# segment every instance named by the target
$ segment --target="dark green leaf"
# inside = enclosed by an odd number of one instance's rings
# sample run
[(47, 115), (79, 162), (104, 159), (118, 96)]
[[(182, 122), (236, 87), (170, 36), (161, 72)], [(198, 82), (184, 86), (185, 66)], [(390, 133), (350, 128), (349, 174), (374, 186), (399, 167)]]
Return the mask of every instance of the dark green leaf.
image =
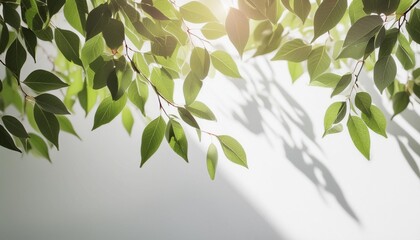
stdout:
[(227, 34), (230, 40), (233, 44), (237, 50), (240, 56), (242, 56), (249, 37), (249, 21), (247, 17), (240, 11), (234, 8), (230, 8), (230, 9), (227, 16), (225, 24)]
[(107, 26), (112, 14), (109, 8), (107, 3), (104, 3), (95, 8), (88, 14), (86, 22), (86, 41), (103, 31)]
[(343, 44), (343, 48), (348, 46), (357, 44), (362, 42), (366, 42), (377, 33), (382, 26), (383, 22), (382, 18), (378, 15), (368, 15), (370, 16), (365, 16), (356, 21), (351, 27), (347, 33), (345, 40)]
[(2, 117), (2, 122), (3, 120), (4, 125), (9, 132), (15, 136), (19, 138), (28, 138), (29, 136), (25, 128), (19, 120), (18, 121), (15, 117), (8, 115), (6, 115)]
[(145, 114), (145, 104), (147, 100), (148, 96), (148, 88), (146, 84), (141, 81), (133, 81), (128, 90), (128, 97), (131, 102), (141, 111), (144, 116)]
[(186, 136), (184, 131), (181, 125), (176, 121), (172, 119), (171, 119), (168, 123), (166, 127), (166, 138), (170, 146), (173, 150), (176, 153), (180, 156), (187, 162), (188, 162), (188, 144)]
[(343, 91), (348, 87), (352, 80), (352, 74), (346, 74), (342, 76), (340, 80), (337, 84), (337, 85), (334, 89), (331, 95), (331, 97), (335, 96), (335, 95), (339, 94)]
[(417, 43), (420, 44), (420, 9), (418, 8), (414, 8), (411, 12), (410, 18), (406, 26), (407, 31), (412, 39)]
[(191, 71), (192, 72), (201, 80), (207, 77), (209, 69), (210, 63), (210, 58), (209, 54), (207, 50), (199, 47), (194, 47), (194, 48), (191, 53), (190, 59), (190, 63)]
[[(324, 0), (319, 6), (315, 13), (314, 20), (314, 37), (313, 41), (323, 34), (325, 33), (337, 25), (345, 14), (347, 7), (347, 0)], [(295, 0), (295, 5), (297, 1)], [(296, 6), (295, 9), (296, 12)]]
[(410, 101), (409, 98), (409, 94), (406, 92), (398, 92), (392, 97), (393, 107), (394, 113), (391, 119), (395, 117), (396, 115), (400, 113), (406, 109)]
[(207, 153), (207, 168), (209, 175), (212, 180), (214, 180), (216, 172), (218, 159), (218, 154), (216, 146), (212, 143), (211, 145), (210, 143)]
[(118, 49), (122, 44), (125, 38), (124, 30), (124, 26), (121, 21), (113, 19), (110, 19), (105, 28), (102, 30), (103, 36), (108, 47), (112, 49)]
[[(311, 9), (311, 4), (309, 0), (294, 0), (294, 12), (301, 20), (304, 23), (308, 16)], [(322, 3), (319, 8), (317, 9), (320, 9), (322, 5)], [(345, 0), (340, 0), (343, 1), (347, 1)], [(328, 1), (330, 0), (325, 0)]]
[(185, 108), (190, 112), (190, 113), (197, 117), (208, 120), (212, 121), (216, 121), (216, 118), (212, 111), (203, 103), (198, 101), (195, 101)]
[(392, 56), (388, 55), (380, 59), (375, 63), (374, 70), (374, 81), (376, 86), (379, 90), (382, 93), (384, 89), (394, 82), (396, 75), (397, 71), (397, 67), (395, 62)]
[(350, 116), (347, 123), (348, 130), (352, 140), (357, 149), (364, 155), (366, 159), (370, 160), (370, 137), (368, 129), (363, 121), (359, 117), (355, 116)]
[(397, 41), (399, 33), (399, 30), (395, 28), (393, 28), (388, 30), (387, 29), (385, 37), (382, 42), (380, 46), (380, 50), (379, 52), (378, 59), (379, 59), (386, 56), (391, 55), (392, 52)]
[(6, 54), (6, 66), (15, 74), (17, 79), (19, 79), (21, 69), (26, 60), (26, 56), (27, 56), (26, 52), (22, 45), (18, 39), (15, 39), (11, 45), (9, 47)]
[(35, 99), (36, 104), (45, 111), (48, 112), (56, 114), (70, 114), (65, 106), (61, 100), (52, 94), (44, 93), (45, 94), (38, 95)]
[(22, 153), (20, 149), (18, 148), (17, 147), (9, 133), (6, 130), (1, 124), (0, 127), (0, 145), (8, 149), (16, 151)]
[(29, 54), (33, 57), (34, 61), (36, 61), (36, 56), (35, 58), (37, 42), (37, 38), (33, 31), (24, 27), (22, 27), (21, 32), (22, 32), (26, 48)]
[(366, 92), (358, 92), (355, 97), (355, 104), (358, 109), (363, 113), (368, 116), (372, 115), (371, 114), (370, 110), (372, 102), (371, 96)]
[(37, 104), (35, 104), (34, 109), (34, 115), (35, 121), (40, 131), (45, 138), (55, 145), (57, 149), (59, 149), (59, 145), (58, 143), (60, 127), (59, 123), (57, 119), (54, 114), (45, 111), (40, 108), (39, 108)]
[(111, 97), (110, 96), (104, 99), (99, 105), (94, 117), (94, 125), (92, 129), (93, 130), (101, 126), (110, 122), (122, 111), (126, 104), (127, 99), (126, 94), (117, 101), (113, 101)]
[(368, 115), (364, 113), (361, 114), (363, 120), (370, 129), (378, 134), (382, 135), (386, 138), (387, 137), (386, 130), (386, 126), (387, 124), (385, 116), (379, 108), (373, 105), (371, 105), (370, 110), (371, 115)]
[(151, 156), (156, 152), (160, 145), (164, 137), (165, 133), (166, 124), (164, 120), (161, 116), (159, 116), (148, 124), (144, 130), (142, 135), (141, 150), (141, 162), (140, 166), (141, 168)]
[(187, 109), (180, 107), (178, 107), (178, 112), (182, 120), (186, 123), (195, 128), (200, 129), (200, 128), (197, 122), (192, 114)]
[(9, 32), (7, 26), (4, 22), (0, 21), (0, 54), (4, 52), (6, 48), (9, 41)]
[(368, 14), (373, 13), (389, 15), (393, 13), (397, 10), (400, 0), (363, 0), (364, 9), (363, 10)]
[(54, 32), (56, 45), (60, 51), (68, 61), (70, 61), (78, 65), (82, 66), (82, 63), (79, 57), (79, 53), (80, 43), (79, 37), (74, 33), (70, 31), (58, 28), (56, 28)]
[(93, 89), (100, 89), (106, 86), (107, 84), (108, 77), (112, 71), (114, 71), (115, 66), (114, 61), (106, 61), (100, 56), (92, 62), (89, 66), (95, 73), (93, 80)]
[(285, 60), (293, 62), (300, 62), (308, 59), (312, 49), (312, 46), (304, 43), (303, 40), (299, 39), (294, 39), (292, 40), (287, 42), (282, 45), (279, 50), (276, 54), (272, 59), (273, 60)]
[(14, 28), (15, 28), (18, 32), (21, 26), (21, 20), (18, 12), (8, 4), (2, 4), (3, 8), (3, 17), (5, 22)]
[(60, 80), (57, 76), (48, 71), (42, 70), (35, 70), (27, 76), (27, 78), (22, 82), (26, 85), (32, 89), (39, 92), (43, 92), (53, 90), (59, 89), (64, 87), (68, 87), (69, 85)]
[(235, 139), (230, 136), (224, 135), (222, 135), (217, 137), (222, 147), (222, 149), (226, 157), (231, 161), (239, 165), (243, 166), (247, 168), (247, 159), (246, 154), (243, 148), (239, 142)]
[(47, 0), (47, 4), (50, 16), (54, 15), (62, 8), (66, 1), (67, 0)]

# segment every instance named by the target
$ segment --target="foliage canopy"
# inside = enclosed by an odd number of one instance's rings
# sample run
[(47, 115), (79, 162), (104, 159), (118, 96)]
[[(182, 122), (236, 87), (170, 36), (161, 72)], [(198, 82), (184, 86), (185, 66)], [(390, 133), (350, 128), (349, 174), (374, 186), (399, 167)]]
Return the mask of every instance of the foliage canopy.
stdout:
[[(196, 100), (211, 67), (230, 78), (242, 78), (236, 63), (238, 58), (253, 58), (268, 54), (273, 61), (286, 60), (293, 82), (302, 77), (306, 68), (310, 85), (330, 88), (333, 101), (326, 111), (324, 122), (324, 136), (343, 131), (345, 125), (355, 146), (366, 158), (370, 159), (370, 131), (386, 137), (387, 120), (381, 110), (372, 101), (371, 94), (359, 84), (361, 71), (373, 71), (373, 80), (378, 92), (387, 95), (393, 104), (394, 116), (404, 111), (412, 100), (420, 98), (420, 69), (417, 64), (416, 48), (420, 42), (420, 9), (415, 7), (420, 0), (315, 0), (237, 0), (228, 8), (218, 1), (185, 1), (181, 4), (172, 0), (0, 0), (0, 53), (4, 78), (0, 83), (0, 110), (2, 122), (0, 126), (0, 145), (11, 150), (35, 153), (49, 160), (49, 146), (59, 148), (59, 135), (62, 130), (79, 137), (66, 115), (73, 111), (74, 105), (77, 101), (88, 115), (99, 102), (94, 114), (93, 130), (121, 115), (125, 129), (131, 134), (134, 121), (133, 114), (139, 113), (150, 118), (144, 107), (150, 95), (157, 98), (160, 115), (150, 120), (141, 135), (141, 167), (157, 151), (164, 138), (176, 154), (188, 162), (188, 143), (184, 127), (195, 128), (200, 139), (204, 133), (219, 141), (219, 148), (213, 143), (208, 147), (207, 164), (210, 177), (214, 179), (219, 152), (223, 152), (227, 159), (247, 168), (246, 154), (239, 142), (230, 136), (211, 133), (200, 128), (200, 120), (215, 121), (216, 117), (206, 104)], [(51, 46), (59, 51), (51, 69), (34, 69), (26, 78), (21, 75), (23, 65), (36, 59), (43, 46)], [(225, 38), (236, 49), (235, 56), (214, 44)], [(6, 113), (11, 105), (29, 121), (31, 130), (16, 117)], [(183, 99), (174, 98), (175, 84), (181, 82)], [(63, 16), (69, 25), (56, 25)], [(58, 92), (64, 93), (62, 99), (56, 96)]]

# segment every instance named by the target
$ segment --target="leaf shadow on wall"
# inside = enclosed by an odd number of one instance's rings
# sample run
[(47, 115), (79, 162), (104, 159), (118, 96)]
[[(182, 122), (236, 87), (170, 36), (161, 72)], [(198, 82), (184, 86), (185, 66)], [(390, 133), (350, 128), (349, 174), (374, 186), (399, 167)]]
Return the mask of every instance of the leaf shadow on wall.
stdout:
[[(373, 80), (364, 74), (362, 77), (365, 78), (370, 79), (370, 81), (365, 81), (363, 85), (369, 93), (371, 93), (372, 100), (372, 104), (377, 105), (383, 112), (388, 123), (387, 128), (387, 132), (388, 136), (393, 136), (396, 140), (403, 155), (409, 166), (420, 180), (420, 170), (419, 166), (414, 158), (420, 159), (420, 144), (419, 140), (416, 140), (410, 132), (410, 130), (406, 129), (397, 122), (390, 120), (393, 115), (383, 109), (387, 109), (386, 108), (383, 103), (381, 96), (375, 88), (373, 84)], [(420, 131), (420, 125), (418, 124), (420, 116), (414, 111), (409, 109), (407, 109), (399, 115), (394, 119), (400, 118), (411, 127), (419, 133)]]
[(352, 219), (360, 224), (360, 220), (346, 199), (344, 193), (333, 175), (324, 163), (320, 160), (323, 156), (322, 149), (316, 142), (313, 125), (307, 113), (302, 107), (279, 83), (279, 78), (272, 67), (272, 64), (265, 59), (261, 59), (247, 63), (247, 69), (245, 69), (243, 75), (247, 80), (240, 83), (234, 83), (241, 92), (246, 100), (239, 106), (240, 110), (243, 114), (233, 113), (235, 120), (240, 123), (250, 131), (256, 135), (263, 134), (272, 142), (277, 143), (280, 139), (287, 160), (303, 174), (308, 179), (314, 184), (321, 197), (326, 193), (332, 195), (339, 204)]

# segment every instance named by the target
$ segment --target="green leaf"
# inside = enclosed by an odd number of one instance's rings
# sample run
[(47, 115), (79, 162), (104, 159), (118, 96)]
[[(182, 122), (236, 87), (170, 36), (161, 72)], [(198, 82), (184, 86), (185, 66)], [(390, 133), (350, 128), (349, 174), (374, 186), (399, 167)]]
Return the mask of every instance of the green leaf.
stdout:
[(25, 63), (27, 55), (25, 50), (19, 40), (16, 38), (13, 42), (9, 47), (6, 54), (6, 58), (5, 59), (7, 68), (14, 73), (18, 80), (20, 76), (20, 72), (24, 63)]
[(276, 54), (271, 60), (285, 60), (293, 62), (300, 62), (308, 59), (312, 49), (312, 46), (310, 45), (305, 44), (301, 39), (294, 39), (292, 40), (287, 42), (282, 45), (279, 50)]
[(247, 159), (246, 154), (243, 148), (239, 142), (235, 139), (230, 136), (224, 135), (222, 135), (217, 137), (221, 145), (223, 151), (226, 157), (232, 162), (245, 167), (248, 168), (247, 163)]
[(86, 21), (86, 16), (88, 12), (88, 10), (87, 1), (81, 0), (66, 0), (66, 2), (64, 6), (64, 15), (68, 23), (81, 34), (84, 35), (85, 31)]
[(66, 1), (67, 0), (47, 0), (48, 12), (49, 10), (50, 16), (51, 16), (56, 14), (62, 8)]
[(364, 56), (367, 46), (369, 41), (365, 41), (359, 43), (342, 48), (342, 49), (337, 57), (337, 59), (344, 58), (352, 58), (356, 60), (358, 60)]
[(87, 17), (86, 24), (86, 40), (88, 40), (100, 33), (105, 29), (107, 28), (112, 14), (109, 8), (107, 3), (104, 3), (95, 8), (91, 11), (89, 13)]
[(343, 44), (343, 48), (348, 46), (357, 44), (362, 42), (366, 42), (377, 33), (382, 26), (383, 22), (382, 18), (378, 15), (368, 15), (370, 16), (365, 16), (356, 21), (350, 28), (348, 32), (347, 33), (345, 40)]
[(397, 58), (400, 62), (405, 70), (408, 70), (414, 68), (416, 64), (416, 61), (415, 54), (408, 41), (404, 36), (405, 35), (401, 34), (398, 37), (399, 44), (396, 53)]
[(218, 154), (216, 146), (212, 143), (209, 146), (207, 153), (207, 167), (208, 173), (211, 179), (214, 180), (216, 172), (218, 159)]
[(355, 116), (350, 116), (347, 123), (348, 130), (352, 140), (357, 149), (364, 155), (366, 159), (370, 160), (370, 137), (368, 129), (363, 121), (359, 117)]
[(386, 56), (391, 55), (392, 52), (397, 41), (399, 33), (400, 33), (398, 29), (394, 28), (393, 28), (386, 31), (385, 37), (382, 42), (380, 46), (380, 50), (378, 55), (378, 59), (379, 59)]
[(340, 122), (340, 124), (337, 124), (333, 126), (327, 130), (325, 132), (323, 136), (324, 138), (324, 136), (334, 134), (339, 133), (343, 131), (343, 126)]
[(123, 97), (116, 101), (113, 101), (111, 96), (108, 97), (102, 100), (102, 101), (99, 105), (94, 117), (94, 124), (92, 130), (93, 130), (101, 126), (110, 122), (122, 111), (126, 104), (127, 98), (125, 94)]
[(31, 30), (24, 27), (22, 27), (21, 30), (21, 32), (23, 36), (26, 48), (29, 54), (33, 57), (34, 61), (36, 61), (36, 54), (37, 38), (34, 32)]
[(190, 112), (190, 113), (197, 117), (208, 120), (212, 121), (216, 121), (216, 118), (212, 111), (203, 103), (198, 101), (195, 101), (185, 108)]
[(379, 134), (387, 138), (386, 130), (386, 126), (387, 124), (386, 119), (382, 111), (377, 107), (371, 104), (370, 109), (370, 115), (364, 114), (363, 112), (361, 116), (363, 120), (370, 129), (378, 134)]
[(335, 96), (335, 95), (339, 94), (345, 90), (348, 87), (352, 80), (352, 74), (346, 74), (342, 76), (340, 80), (337, 84), (337, 85), (334, 89), (331, 95), (331, 97)]
[(109, 76), (112, 71), (114, 71), (115, 66), (114, 61), (105, 61), (103, 57), (101, 56), (100, 56), (92, 62), (89, 66), (95, 73), (93, 80), (93, 89), (100, 89), (106, 86), (107, 86), (107, 81)]
[(33, 70), (35, 71), (31, 72), (23, 82), (26, 85), (32, 89), (38, 92), (42, 92), (54, 90), (70, 86), (59, 79), (57, 76), (52, 73), (48, 71), (42, 70)]
[[(314, 37), (313, 41), (323, 34), (325, 33), (337, 25), (345, 14), (347, 7), (347, 0), (324, 0), (319, 6), (315, 13), (314, 20)], [(295, 0), (295, 5), (297, 1)], [(296, 12), (296, 7), (295, 10)]]
[(201, 89), (203, 83), (202, 82), (195, 74), (193, 74), (190, 72), (187, 76), (184, 82), (183, 87), (183, 91), (186, 104), (188, 105), (195, 101)]
[[(308, 16), (311, 9), (311, 4), (309, 0), (294, 0), (294, 12), (301, 20), (304, 24)], [(321, 8), (322, 4), (321, 4), (319, 8), (317, 9)], [(345, 1), (347, 0), (343, 0)]]
[(156, 88), (159, 93), (168, 100), (172, 102), (173, 102), (174, 86), (174, 82), (173, 80), (167, 71), (162, 68), (154, 68), (152, 71), (151, 78), (150, 78), (152, 83)]
[(125, 107), (122, 112), (122, 122), (125, 129), (129, 135), (131, 135), (134, 122), (134, 119), (131, 112), (129, 108)]
[(409, 93), (405, 92), (398, 92), (392, 97), (393, 107), (394, 113), (391, 119), (393, 119), (396, 115), (400, 113), (406, 109), (410, 101), (409, 98)]
[(18, 13), (15, 9), (11, 7), (11, 3), (10, 5), (6, 3), (1, 5), (3, 6), (3, 13), (4, 21), (8, 24), (14, 28), (18, 31), (20, 30), (21, 25), (21, 21), (20, 17)]
[(32, 151), (37, 154), (38, 154), (46, 159), (51, 163), (51, 160), (49, 154), (49, 150), (47, 145), (43, 139), (37, 135), (32, 133), (29, 133), (29, 137), (28, 141), (30, 146), (31, 146), (31, 151)]
[(9, 133), (6, 130), (1, 124), (0, 126), (0, 145), (8, 149), (16, 151), (22, 153), (22, 151), (17, 147)]
[(141, 111), (144, 116), (145, 114), (145, 106), (148, 96), (148, 88), (146, 84), (141, 81), (133, 81), (130, 86), (128, 90), (128, 99)]
[(394, 82), (396, 75), (397, 71), (397, 67), (395, 62), (392, 56), (388, 55), (380, 59), (375, 63), (374, 70), (374, 81), (376, 86), (379, 90), (382, 93), (384, 89)]
[(151, 76), (150, 75), (150, 70), (148, 64), (147, 64), (145, 59), (143, 55), (144, 54), (138, 53), (134, 53), (133, 57), (133, 61), (137, 70), (138, 70), (147, 77)]
[(190, 64), (191, 70), (198, 78), (202, 80), (207, 77), (209, 69), (210, 63), (210, 57), (208, 52), (206, 49), (198, 47), (194, 47), (194, 48), (191, 53), (190, 60)]
[(227, 76), (235, 78), (240, 78), (241, 76), (238, 70), (237, 66), (235, 62), (229, 54), (223, 51), (219, 50), (212, 52), (211, 55), (211, 60), (213, 65), (218, 71)]
[(292, 81), (293, 82), (294, 82), (301, 77), (304, 72), (302, 65), (299, 63), (292, 62), (288, 62), (288, 68)]
[(358, 109), (363, 113), (368, 116), (372, 115), (371, 114), (370, 110), (372, 102), (371, 96), (366, 92), (358, 92), (355, 97), (355, 104)]
[(101, 56), (101, 55), (104, 51), (105, 46), (104, 41), (102, 35), (99, 34), (87, 40), (82, 49), (81, 54), (81, 59), (85, 67), (89, 66), (94, 60)]
[(333, 124), (336, 124), (342, 121), (346, 115), (347, 110), (347, 106), (346, 102), (335, 102), (329, 106), (326, 111), (324, 118), (324, 136), (326, 135), (328, 130), (332, 128)]
[(45, 138), (55, 145), (57, 149), (59, 149), (59, 145), (58, 141), (59, 137), (60, 127), (59, 123), (55, 115), (49, 112), (47, 112), (39, 108), (37, 104), (35, 104), (34, 109), (34, 115), (35, 121), (40, 131)]
[(226, 31), (228, 36), (230, 40), (237, 50), (240, 56), (242, 56), (249, 37), (249, 21), (247, 17), (240, 11), (234, 8), (230, 8), (225, 23)]
[(363, 11), (363, 4), (362, 0), (354, 0), (350, 3), (349, 10), (349, 15), (351, 23), (352, 24), (353, 24), (359, 19), (366, 15)]
[(340, 80), (341, 78), (341, 76), (333, 73), (328, 73), (328, 72), (318, 76), (310, 81), (309, 85), (314, 86), (329, 88), (335, 88)]
[(368, 0), (363, 0), (364, 10), (367, 14), (373, 13), (389, 15), (393, 13), (397, 10), (400, 0), (374, 0), (376, 1)]
[(97, 95), (96, 91), (91, 88), (92, 87), (87, 86), (87, 81), (85, 80), (82, 91), (79, 92), (78, 95), (79, 100), (80, 104), (85, 111), (85, 115), (87, 116), (87, 115), (95, 105), (97, 100)]
[(178, 112), (182, 120), (189, 125), (195, 128), (200, 129), (200, 128), (197, 122), (194, 117), (190, 112), (190, 111), (184, 108), (180, 107), (178, 107)]
[(15, 117), (8, 115), (4, 115), (2, 118), (4, 125), (9, 132), (15, 136), (19, 138), (28, 138), (29, 136), (25, 128), (20, 121), (15, 118)]
[(311, 79), (315, 78), (324, 72), (328, 69), (331, 62), (330, 58), (327, 53), (325, 47), (322, 46), (312, 50), (308, 58), (308, 71)]
[(187, 162), (188, 162), (188, 144), (186, 136), (184, 131), (181, 125), (176, 121), (172, 119), (171, 119), (168, 123), (166, 127), (166, 138), (170, 146), (173, 150), (176, 153), (180, 156)]
[(74, 128), (72, 123), (71, 122), (67, 117), (62, 115), (57, 115), (59, 116), (56, 116), (58, 121), (60, 125), (60, 129), (63, 131), (73, 135), (79, 139), (80, 140), (81, 140), (80, 136), (77, 133)]
[(195, 1), (192, 1), (180, 7), (179, 11), (183, 19), (190, 22), (195, 23), (203, 23), (208, 22), (217, 21), (216, 17), (213, 14), (203, 3)]
[(398, 17), (399, 17), (403, 15), (406, 10), (410, 7), (413, 2), (413, 0), (401, 0), (396, 11), (397, 18)]
[(52, 42), (53, 38), (54, 38), (53, 33), (53, 32), (50, 26), (49, 26), (44, 29), (38, 30), (33, 32), (35, 33), (35, 34), (40, 40)]
[(45, 94), (38, 95), (35, 99), (36, 104), (45, 111), (48, 112), (56, 114), (70, 114), (65, 106), (61, 100), (52, 94), (44, 93)]
[(9, 32), (7, 26), (4, 22), (0, 21), (0, 54), (4, 52), (6, 49), (7, 45), (9, 41)]
[(227, 34), (224, 26), (222, 24), (214, 22), (208, 22), (210, 23), (206, 23), (201, 29), (203, 36), (210, 40), (212, 40), (220, 38)]
[[(282, 34), (284, 30), (283, 26), (280, 23), (272, 27), (270, 23), (269, 26), (270, 29), (269, 32), (271, 34), (267, 34), (266, 30), (265, 30), (261, 33), (262, 37), (256, 52), (254, 53), (254, 57), (268, 53), (269, 53), (275, 50), (279, 47), (282, 40)], [(257, 33), (255, 28), (254, 33), (254, 38)]]
[(80, 43), (79, 37), (74, 33), (70, 31), (58, 28), (55, 28), (54, 34), (55, 36), (55, 41), (59, 50), (64, 56), (67, 60), (72, 62), (78, 65), (82, 66), (82, 63), (79, 57), (79, 53)]
[(141, 168), (151, 156), (156, 152), (160, 145), (164, 137), (165, 133), (166, 124), (164, 120), (161, 116), (159, 116), (148, 124), (144, 130), (142, 135), (141, 150), (141, 162), (140, 166)]
[(121, 21), (114, 19), (110, 19), (106, 26), (103, 30), (102, 33), (106, 43), (109, 48), (113, 49), (117, 49), (122, 45), (125, 38), (124, 27), (123, 23)]
[(115, 67), (110, 73), (107, 78), (107, 86), (111, 94), (113, 100), (115, 101), (119, 99), (122, 95), (124, 93), (121, 93), (117, 90), (119, 90), (119, 81), (117, 75)]

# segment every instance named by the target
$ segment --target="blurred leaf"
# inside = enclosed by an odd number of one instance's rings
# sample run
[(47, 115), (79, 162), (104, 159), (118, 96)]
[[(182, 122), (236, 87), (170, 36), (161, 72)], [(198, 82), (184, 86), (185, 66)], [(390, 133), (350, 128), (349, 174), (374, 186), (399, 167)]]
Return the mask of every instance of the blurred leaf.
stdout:
[(131, 112), (129, 108), (125, 107), (122, 112), (122, 122), (125, 129), (129, 135), (131, 135), (134, 122), (134, 119)]
[(49, 154), (49, 150), (47, 145), (43, 139), (37, 135), (33, 133), (29, 133), (29, 137), (28, 142), (31, 147), (31, 151), (33, 151), (46, 159), (51, 163), (51, 160)]
[(2, 125), (0, 125), (0, 145), (8, 149), (16, 151), (22, 153), (20, 149), (16, 146), (11, 136), (10, 135)]
[(194, 23), (203, 23), (207, 22), (218, 21), (217, 20), (213, 14), (203, 3), (195, 1), (191, 1), (182, 6), (181, 6), (179, 10), (182, 17), (183, 18), (187, 21)]
[(225, 24), (227, 34), (230, 40), (237, 50), (240, 56), (242, 56), (249, 37), (249, 21), (247, 17), (240, 11), (234, 8), (230, 8), (230, 9), (227, 16)]
[(213, 181), (215, 178), (216, 171), (218, 159), (218, 154), (216, 146), (212, 143), (211, 145), (210, 143), (207, 153), (207, 169), (210, 177)]

